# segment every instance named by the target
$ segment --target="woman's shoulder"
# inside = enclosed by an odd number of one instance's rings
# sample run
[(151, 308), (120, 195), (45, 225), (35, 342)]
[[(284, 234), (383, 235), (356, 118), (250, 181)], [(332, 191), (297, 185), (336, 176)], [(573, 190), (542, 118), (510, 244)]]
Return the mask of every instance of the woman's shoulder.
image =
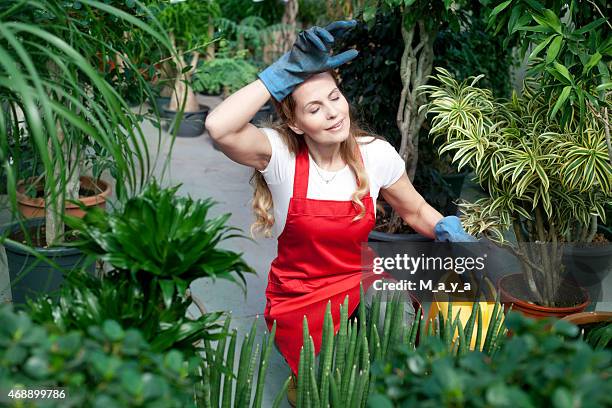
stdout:
[(258, 129), (260, 129), (268, 138), (271, 144), (273, 149), (277, 149), (285, 151), (289, 150), (286, 142), (283, 137), (278, 130), (270, 127), (262, 127)]
[(367, 136), (361, 136), (356, 138), (361, 150), (368, 154), (383, 155), (395, 152), (395, 148), (386, 140), (379, 136), (365, 135)]
[(259, 130), (263, 132), (265, 134), (270, 138), (279, 139), (281, 139), (281, 136), (279, 132), (275, 129), (271, 127), (259, 127)]

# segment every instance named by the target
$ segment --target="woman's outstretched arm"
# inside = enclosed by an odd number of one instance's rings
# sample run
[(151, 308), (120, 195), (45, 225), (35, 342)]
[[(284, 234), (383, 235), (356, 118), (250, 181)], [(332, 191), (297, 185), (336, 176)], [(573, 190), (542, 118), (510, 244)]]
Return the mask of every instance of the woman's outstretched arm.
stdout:
[(272, 153), (272, 148), (266, 135), (260, 129), (249, 123), (259, 109), (269, 100), (271, 95), (261, 80), (258, 79), (229, 96), (208, 115), (205, 124), (207, 131), (222, 152), (235, 162), (261, 170), (266, 169)]
[(434, 227), (443, 217), (439, 212), (429, 205), (413, 186), (405, 172), (394, 184), (385, 189), (381, 189), (381, 193), (387, 203), (392, 206), (401, 218), (417, 232), (424, 236), (431, 238), (435, 238)]
[(463, 227), (460, 219), (456, 216), (452, 215), (444, 217), (436, 210), (428, 204), (418, 192), (413, 187), (405, 171), (401, 178), (386, 189), (381, 189), (381, 193), (385, 199), (410, 226), (420, 234), (442, 242), (475, 242), (478, 240), (466, 232)]

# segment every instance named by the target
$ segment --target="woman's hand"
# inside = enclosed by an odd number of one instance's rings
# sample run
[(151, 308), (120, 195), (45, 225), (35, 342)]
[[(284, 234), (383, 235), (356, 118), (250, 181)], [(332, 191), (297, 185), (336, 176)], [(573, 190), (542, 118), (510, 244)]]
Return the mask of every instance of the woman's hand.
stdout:
[(330, 55), (331, 47), (337, 37), (357, 25), (355, 20), (349, 21), (337, 21), (323, 28), (315, 26), (300, 33), (291, 50), (285, 54), (258, 75), (272, 96), (279, 102), (292, 92), (294, 88), (305, 80), (309, 75), (333, 69), (355, 58), (359, 54), (357, 50), (352, 49), (335, 56)]

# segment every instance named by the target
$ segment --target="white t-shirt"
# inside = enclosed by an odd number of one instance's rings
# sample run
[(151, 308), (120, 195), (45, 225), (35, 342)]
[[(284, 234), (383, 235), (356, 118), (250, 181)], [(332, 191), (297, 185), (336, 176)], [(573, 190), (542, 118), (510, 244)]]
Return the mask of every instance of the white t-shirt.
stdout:
[[(267, 167), (261, 171), (271, 192), (273, 201), (273, 213), (275, 221), (273, 228), (273, 235), (276, 239), (283, 231), (286, 220), (290, 198), (293, 194), (293, 186), (295, 171), (295, 156), (291, 153), (278, 132), (270, 128), (261, 128), (269, 140), (272, 147), (272, 154)], [(358, 139), (359, 144), (370, 186), (370, 194), (375, 204), (380, 188), (387, 188), (396, 182), (405, 172), (405, 163), (393, 147), (387, 141), (376, 139), (370, 143), (373, 137)], [(309, 154), (310, 169), (309, 174), (307, 198), (314, 199), (349, 201), (357, 186), (355, 176), (348, 165), (336, 172), (332, 172), (319, 168)], [(322, 177), (328, 180), (334, 177), (328, 184), (323, 181)], [(320, 176), (314, 168), (315, 166), (321, 174)]]

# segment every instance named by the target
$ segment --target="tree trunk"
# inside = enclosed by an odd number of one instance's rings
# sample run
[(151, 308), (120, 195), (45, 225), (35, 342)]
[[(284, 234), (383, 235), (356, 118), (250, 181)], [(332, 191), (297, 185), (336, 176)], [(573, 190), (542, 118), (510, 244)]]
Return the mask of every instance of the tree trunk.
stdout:
[[(176, 111), (182, 110), (184, 112), (195, 112), (199, 110), (199, 105), (195, 94), (191, 86), (191, 78), (197, 67), (200, 54), (194, 51), (192, 59), (189, 65), (186, 64), (184, 60), (184, 52), (181, 50), (176, 48), (174, 37), (170, 36), (175, 50), (177, 50), (177, 54), (174, 58), (177, 73), (171, 98), (168, 109)], [(189, 70), (185, 71), (188, 66)]]
[[(428, 77), (432, 72), (434, 52), (433, 47), (437, 30), (427, 31), (423, 21), (419, 21), (408, 31), (402, 22), (402, 35), (404, 42), (404, 50), (401, 61), (400, 72), (402, 83), (400, 102), (396, 117), (396, 121), (401, 137), (399, 154), (406, 164), (406, 168), (409, 179), (413, 181), (415, 176), (418, 159), (418, 151), (419, 131), (425, 119), (425, 112), (418, 113), (419, 109), (425, 102), (425, 97), (421, 95), (417, 96), (416, 91), (418, 87), (427, 83)], [(394, 233), (399, 229), (402, 223), (401, 217), (393, 210), (387, 230), (388, 233)], [(418, 30), (418, 44), (413, 45)]]
[(266, 64), (270, 64), (286, 52), (290, 50), (294, 43), (296, 38), (296, 20), (299, 8), (298, 0), (288, 0), (285, 6), (284, 13), (281, 20), (282, 27), (280, 31), (274, 31), (264, 42), (263, 59)]
[[(401, 136), (401, 141), (399, 153), (406, 163), (408, 175), (411, 181), (414, 180), (418, 158), (418, 138), (420, 129), (425, 119), (425, 111), (419, 114), (418, 110), (425, 102), (425, 97), (421, 95), (417, 96), (416, 92), (418, 87), (428, 82), (428, 77), (432, 72), (434, 52), (433, 47), (436, 35), (436, 30), (427, 31), (423, 21), (419, 21), (410, 30), (406, 30), (402, 24), (402, 36), (404, 40), (404, 52), (402, 56), (400, 71), (402, 86), (399, 109), (397, 113), (396, 120)], [(419, 44), (413, 45), (417, 28)]]
[(296, 38), (296, 20), (298, 12), (299, 6), (298, 0), (288, 0), (286, 4), (284, 13), (281, 20), (281, 24), (288, 27), (283, 27), (281, 34), (280, 41), (282, 53), (289, 51), (294, 43)]
[[(215, 57), (215, 43), (212, 43), (207, 46), (206, 51), (206, 58), (204, 58), (208, 61), (213, 60)], [(213, 39), (214, 35), (214, 32), (215, 28), (213, 24), (213, 20), (212, 16), (209, 16), (208, 21), (208, 35), (209, 41)]]
[[(64, 225), (62, 221), (63, 208), (64, 204), (64, 191), (62, 191), (62, 165), (61, 161), (55, 153), (52, 139), (49, 139), (47, 147), (50, 158), (54, 162), (53, 173), (53, 178), (45, 177), (45, 238), (48, 247), (59, 242), (59, 238), (64, 235)], [(63, 130), (59, 122), (56, 125), (57, 138), (62, 150), (65, 150), (64, 134)], [(62, 163), (67, 167), (67, 162)]]

